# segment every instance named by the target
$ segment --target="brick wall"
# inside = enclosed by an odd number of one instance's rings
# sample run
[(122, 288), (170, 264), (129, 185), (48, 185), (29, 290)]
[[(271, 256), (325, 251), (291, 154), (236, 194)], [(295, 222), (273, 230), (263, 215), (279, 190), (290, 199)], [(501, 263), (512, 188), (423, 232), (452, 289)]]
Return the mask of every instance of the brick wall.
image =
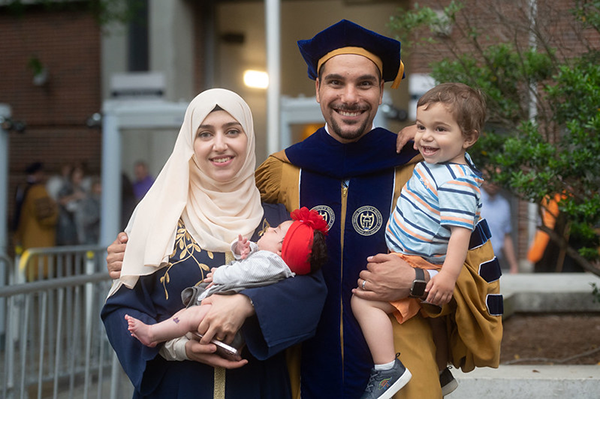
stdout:
[[(519, 0), (504, 2), (493, 0), (461, 0), (467, 13), (459, 13), (457, 20), (460, 24), (454, 27), (450, 36), (454, 39), (462, 39), (467, 34), (461, 34), (458, 27), (466, 23), (470, 26), (479, 28), (481, 36), (479, 40), (483, 46), (497, 43), (518, 41), (523, 47), (527, 47), (529, 40), (528, 26), (526, 26), (529, 0)], [(537, 0), (537, 29), (542, 36), (543, 42), (538, 45), (537, 49), (554, 48), (560, 58), (579, 55), (591, 48), (598, 51), (600, 44), (599, 32), (592, 30), (583, 30), (574, 23), (574, 19), (570, 11), (575, 5), (575, 0)], [(446, 57), (453, 57), (443, 37), (437, 37), (437, 43), (420, 48), (416, 51), (403, 51), (408, 73), (428, 73), (430, 69), (429, 64)], [(528, 233), (528, 202), (517, 201), (514, 210), (518, 217), (518, 225), (513, 230), (516, 234), (517, 242), (515, 246), (519, 260), (525, 260), (532, 235)], [(418, 2), (420, 6), (441, 10), (451, 2), (447, 0), (423, 0)], [(466, 43), (458, 45), (456, 54), (466, 53)], [(429, 31), (412, 34), (415, 40), (429, 35)]]
[[(9, 219), (12, 218), (14, 206), (13, 198), (16, 185), (23, 180), (23, 171), (27, 164), (37, 160), (43, 162), (48, 173), (57, 172), (63, 162), (85, 162), (92, 174), (100, 173), (101, 131), (86, 127), (86, 118), (101, 110), (100, 49), (100, 29), (92, 15), (79, 6), (59, 10), (49, 10), (43, 7), (28, 7), (22, 15), (11, 14), (6, 8), (0, 8), (0, 103), (10, 104), (13, 119), (26, 122), (25, 133), (9, 132)], [(40, 87), (33, 84), (33, 72), (27, 65), (34, 56), (49, 70), (48, 82)]]
[[(529, 36), (528, 29), (524, 24), (527, 18), (529, 0), (519, 0), (503, 2), (495, 0), (460, 0), (466, 6), (457, 16), (458, 25), (454, 27), (451, 34), (452, 38), (465, 37), (456, 27), (466, 25), (479, 28), (480, 32), (479, 42), (484, 46), (501, 42), (511, 42), (517, 39), (523, 46), (527, 45)], [(576, 0), (537, 0), (537, 7), (538, 12), (536, 16), (538, 30), (542, 34), (544, 42), (549, 46), (557, 49), (557, 54), (561, 57), (570, 57), (583, 53), (588, 46), (592, 46), (597, 50), (600, 43), (600, 38), (598, 32), (593, 30), (581, 31), (573, 25), (574, 19), (570, 12), (575, 6)], [(421, 49), (417, 52), (402, 51), (411, 57), (405, 62), (409, 73), (427, 73), (429, 69), (429, 63), (451, 55), (442, 38), (437, 37), (437, 43)], [(451, 0), (423, 0), (418, 2), (421, 7), (430, 7), (441, 11)], [(429, 37), (429, 33), (415, 33), (414, 37)]]

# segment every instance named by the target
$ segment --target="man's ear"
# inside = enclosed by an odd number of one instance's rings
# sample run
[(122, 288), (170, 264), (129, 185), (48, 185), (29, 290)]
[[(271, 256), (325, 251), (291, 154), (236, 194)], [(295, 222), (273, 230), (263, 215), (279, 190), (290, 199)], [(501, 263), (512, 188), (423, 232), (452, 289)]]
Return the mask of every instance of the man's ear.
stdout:
[(319, 89), (320, 83), (319, 78), (317, 78), (315, 79), (315, 83), (316, 99), (317, 103), (320, 103)]

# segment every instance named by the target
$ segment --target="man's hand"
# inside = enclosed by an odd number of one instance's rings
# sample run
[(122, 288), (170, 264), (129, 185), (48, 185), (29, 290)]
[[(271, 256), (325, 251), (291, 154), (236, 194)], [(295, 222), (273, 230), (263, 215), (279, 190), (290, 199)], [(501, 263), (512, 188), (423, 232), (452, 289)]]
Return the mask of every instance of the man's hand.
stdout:
[(213, 294), (202, 301), (202, 305), (211, 305), (206, 315), (198, 327), (198, 332), (204, 336), (199, 343), (206, 344), (215, 339), (222, 341), (227, 344), (231, 344), (235, 335), (239, 330), (246, 319), (254, 314), (254, 309), (248, 297), (242, 294), (226, 295)]
[(228, 369), (232, 369), (239, 368), (247, 364), (248, 360), (244, 359), (237, 361), (232, 361), (224, 358), (215, 353), (216, 351), (216, 345), (203, 343), (197, 340), (193, 339), (187, 342), (185, 346), (186, 354), (190, 360), (203, 363), (215, 367), (222, 367)]
[(126, 245), (128, 238), (127, 234), (124, 232), (120, 232), (115, 240), (112, 244), (108, 246), (107, 251), (108, 254), (106, 259), (107, 267), (109, 272), (109, 276), (113, 279), (117, 279), (120, 277)]
[(410, 140), (414, 140), (414, 138), (417, 132), (417, 128), (415, 124), (404, 128), (398, 133), (397, 140), (396, 152), (399, 153), (402, 149)]
[[(364, 299), (378, 301), (394, 301), (408, 297), (413, 282), (415, 278), (415, 271), (410, 265), (397, 255), (393, 254), (380, 254), (368, 258), (367, 270), (360, 271), (357, 289), (353, 289), (353, 293), (357, 296)], [(425, 272), (426, 280), (429, 280), (429, 274)]]

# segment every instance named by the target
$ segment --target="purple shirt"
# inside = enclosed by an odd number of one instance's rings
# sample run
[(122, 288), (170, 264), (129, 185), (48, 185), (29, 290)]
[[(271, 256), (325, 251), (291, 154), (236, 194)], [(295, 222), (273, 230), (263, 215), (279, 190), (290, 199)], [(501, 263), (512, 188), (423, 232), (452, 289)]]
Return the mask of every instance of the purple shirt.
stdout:
[(141, 200), (150, 188), (154, 182), (154, 179), (150, 176), (146, 176), (143, 180), (137, 181), (133, 184), (133, 188), (134, 192), (135, 195), (138, 200)]

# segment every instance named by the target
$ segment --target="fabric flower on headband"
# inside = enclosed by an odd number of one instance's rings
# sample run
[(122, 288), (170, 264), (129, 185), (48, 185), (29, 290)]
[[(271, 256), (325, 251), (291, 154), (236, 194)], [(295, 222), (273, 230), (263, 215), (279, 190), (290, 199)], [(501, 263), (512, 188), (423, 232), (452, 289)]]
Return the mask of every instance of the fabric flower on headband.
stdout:
[(323, 217), (317, 212), (313, 210), (309, 210), (307, 207), (303, 207), (295, 210), (291, 213), (291, 218), (295, 221), (300, 221), (310, 226), (314, 230), (320, 231), (326, 235), (327, 235), (328, 231), (328, 227), (327, 223)]
[(293, 222), (284, 238), (282, 246), (282, 258), (294, 273), (301, 275), (310, 273), (311, 268), (310, 259), (314, 236), (314, 231), (319, 231), (326, 235), (328, 231), (327, 224), (323, 217), (320, 214), (305, 207), (292, 211), (291, 216)]

